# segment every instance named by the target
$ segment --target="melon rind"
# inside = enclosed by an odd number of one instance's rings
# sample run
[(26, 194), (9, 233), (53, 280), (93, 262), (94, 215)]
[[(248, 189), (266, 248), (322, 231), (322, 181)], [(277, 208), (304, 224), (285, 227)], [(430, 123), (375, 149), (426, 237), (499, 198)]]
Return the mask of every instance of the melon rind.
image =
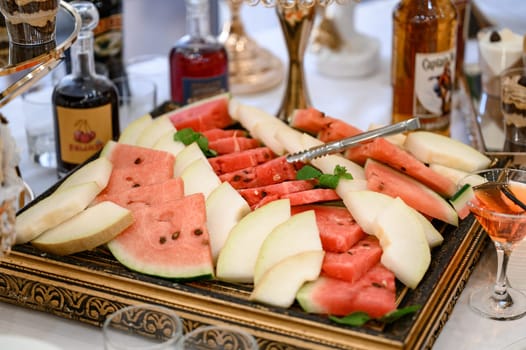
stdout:
[(67, 177), (54, 192), (59, 192), (76, 185), (89, 182), (96, 182), (102, 191), (107, 185), (114, 165), (105, 157), (100, 157), (83, 165), (78, 169)]
[(152, 123), (153, 120), (150, 114), (146, 114), (136, 119), (126, 126), (120, 135), (118, 141), (120, 143), (135, 145), (139, 136), (148, 125)]

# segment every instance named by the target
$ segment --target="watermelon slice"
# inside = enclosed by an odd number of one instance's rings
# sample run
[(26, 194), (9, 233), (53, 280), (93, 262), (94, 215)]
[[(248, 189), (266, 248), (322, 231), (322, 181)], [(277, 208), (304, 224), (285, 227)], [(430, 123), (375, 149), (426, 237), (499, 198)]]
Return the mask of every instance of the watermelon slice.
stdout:
[(168, 168), (172, 168), (176, 158), (171, 154), (167, 152), (138, 146), (118, 143), (113, 141), (109, 141), (102, 151), (102, 155), (104, 156), (112, 162), (114, 168), (125, 168), (130, 167), (137, 168), (141, 167), (157, 169), (161, 166)]
[(281, 196), (296, 192), (308, 190), (313, 189), (315, 184), (313, 181), (303, 180), (293, 180), (289, 181), (286, 181), (276, 184), (266, 186), (256, 187), (245, 189), (239, 189), (238, 191), (251, 207), (256, 205), (263, 200), (266, 196), (272, 196), (275, 198), (280, 198)]
[(378, 138), (366, 143), (350, 148), (345, 153), (345, 157), (361, 165), (365, 164), (367, 159), (371, 158), (388, 165), (414, 178), (443, 196), (450, 197), (457, 191), (457, 187), (454, 182), (431, 169), (411, 154), (383, 138)]
[(123, 207), (134, 210), (163, 203), (170, 200), (179, 199), (184, 197), (184, 186), (181, 178), (173, 178), (162, 182), (149, 185), (131, 188), (120, 192), (114, 192), (110, 194), (102, 194), (97, 197), (95, 201), (96, 203), (109, 200)]
[(224, 138), (235, 137), (243, 137), (247, 136), (247, 132), (245, 130), (239, 129), (225, 129), (216, 128), (207, 130), (201, 132), (208, 140), (209, 142)]
[(228, 181), (234, 188), (239, 189), (263, 186), (274, 184), (289, 180), (295, 179), (297, 171), (294, 165), (288, 163), (285, 156), (281, 156), (264, 163), (251, 167), (228, 173), (220, 175), (221, 182)]
[(359, 134), (363, 132), (363, 131), (341, 120), (337, 119), (331, 118), (332, 120), (324, 126), (322, 130), (318, 133), (317, 137), (322, 141), (327, 143), (333, 141), (340, 140), (344, 138), (354, 136)]
[(256, 148), (260, 146), (259, 140), (251, 138), (245, 137), (230, 137), (228, 138), (223, 138), (211, 141), (209, 141), (209, 148), (215, 151), (220, 155), (228, 154)]
[(206, 217), (205, 200), (203, 194), (194, 194), (181, 199), (173, 200), (157, 205), (134, 211), (134, 224), (108, 243), (108, 247), (116, 259), (129, 269), (145, 274), (174, 279), (182, 280), (213, 277), (213, 262), (209, 242), (209, 236), (206, 224)]
[(288, 198), (292, 206), (296, 206), (300, 205), (324, 202), (340, 200), (340, 198), (334, 189), (316, 188), (314, 189), (306, 190), (304, 191), (291, 193), (280, 196), (280, 198)]
[(272, 159), (276, 156), (269, 147), (259, 147), (238, 152), (234, 154), (227, 154), (211, 158), (207, 159), (218, 176), (219, 175), (255, 166), (266, 162)]
[(176, 129), (179, 130), (186, 128), (191, 128), (195, 131), (201, 132), (207, 130), (226, 127), (234, 124), (234, 120), (229, 116), (228, 106), (230, 98), (230, 94), (226, 93), (224, 94), (220, 94), (207, 99), (201, 100), (190, 104), (183, 107), (167, 113), (168, 117)]
[(297, 293), (296, 298), (303, 310), (309, 313), (328, 314), (338, 316), (344, 316), (354, 312), (364, 312), (373, 318), (378, 318), (396, 309), (396, 298), (395, 279), (394, 274), (379, 263), (366, 273), (361, 279), (353, 283), (325, 276), (321, 276), (317, 280), (305, 283)]
[(365, 232), (361, 228), (354, 220), (347, 208), (327, 205), (314, 204), (310, 205), (295, 206), (291, 208), (291, 213), (294, 214), (308, 210), (314, 210), (316, 216), (316, 220), (323, 248), (327, 252), (341, 253), (348, 251), (355, 244), (366, 236)]
[(322, 266), (322, 273), (327, 276), (351, 282), (355, 282), (363, 276), (374, 266), (379, 263), (382, 253), (382, 249), (378, 240), (373, 236), (367, 236), (361, 240), (346, 252), (338, 253), (326, 252)]
[(426, 186), (412, 178), (386, 165), (380, 163), (371, 159), (367, 159), (365, 166), (365, 171), (368, 189), (388, 195), (392, 197), (399, 197), (407, 204), (422, 213), (431, 217), (438, 219), (455, 226), (458, 226), (458, 215), (452, 206), (443, 198), (435, 192)]

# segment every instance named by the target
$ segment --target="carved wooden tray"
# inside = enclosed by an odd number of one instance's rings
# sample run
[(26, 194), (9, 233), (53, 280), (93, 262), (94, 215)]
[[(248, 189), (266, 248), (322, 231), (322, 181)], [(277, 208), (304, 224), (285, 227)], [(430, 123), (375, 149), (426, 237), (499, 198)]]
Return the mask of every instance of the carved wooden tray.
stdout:
[[(397, 285), (399, 307), (418, 304), (423, 306), (415, 315), (406, 317), (390, 325), (370, 324), (364, 327), (341, 326), (333, 323), (325, 316), (307, 314), (296, 305), (288, 309), (269, 307), (248, 301), (251, 286), (213, 281), (202, 281), (178, 283), (165, 279), (142, 275), (128, 270), (115, 260), (105, 248), (63, 257), (43, 253), (29, 245), (16, 246), (7, 258), (0, 262), (0, 300), (21, 306), (54, 314), (67, 319), (100, 326), (108, 315), (125, 305), (141, 303), (159, 304), (174, 309), (183, 319), (186, 332), (201, 325), (227, 323), (243, 328), (256, 336), (261, 349), (410, 349), (431, 348), (448, 318), (486, 242), (485, 235), (471, 216), (461, 222), (458, 228), (439, 223), (437, 227), (445, 237), (444, 243), (432, 251), (432, 263), (422, 282), (414, 291)], [(40, 200), (54, 191), (55, 186), (34, 201)]]

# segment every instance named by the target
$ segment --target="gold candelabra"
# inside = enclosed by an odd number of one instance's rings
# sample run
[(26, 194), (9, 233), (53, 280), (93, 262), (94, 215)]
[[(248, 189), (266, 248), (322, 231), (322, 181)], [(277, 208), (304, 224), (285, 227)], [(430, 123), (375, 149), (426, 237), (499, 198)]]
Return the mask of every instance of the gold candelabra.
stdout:
[(305, 52), (313, 26), (318, 6), (324, 7), (334, 3), (344, 4), (350, 0), (230, 0), (234, 3), (246, 3), (252, 6), (260, 4), (266, 7), (274, 7), (276, 11), (285, 41), (289, 58), (286, 85), (284, 94), (281, 105), (276, 115), (280, 119), (289, 123), (289, 118), (294, 110), (300, 108), (306, 108), (310, 106), (310, 100), (304, 75), (303, 62)]

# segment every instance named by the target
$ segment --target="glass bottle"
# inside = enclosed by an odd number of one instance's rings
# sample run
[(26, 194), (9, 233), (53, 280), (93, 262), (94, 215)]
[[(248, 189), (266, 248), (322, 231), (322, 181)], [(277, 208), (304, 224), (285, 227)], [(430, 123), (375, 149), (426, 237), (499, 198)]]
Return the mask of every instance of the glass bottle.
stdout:
[(229, 90), (228, 73), (228, 59), (226, 49), (215, 37), (210, 34), (209, 7), (209, 0), (185, 0), (186, 8), (186, 26), (187, 34), (178, 40), (169, 53), (170, 69), (171, 98), (176, 103), (182, 105)]
[(55, 86), (52, 97), (54, 113), (55, 133), (57, 161), (57, 170), (60, 177), (98, 152), (108, 141), (117, 139), (119, 132), (119, 116), (118, 93), (114, 84), (105, 76), (96, 74), (93, 49), (93, 30), (97, 25), (99, 18), (97, 10), (91, 2), (85, 1), (76, 1), (71, 4), (79, 13), (82, 19), (81, 29), (76, 42), (72, 45), (71, 50), (72, 73), (66, 76)]
[(449, 135), (450, 117), (452, 106), (451, 102), (455, 69), (457, 22), (457, 16), (455, 8), (450, 0), (402, 0), (393, 11), (393, 36), (391, 77), (393, 90), (392, 121), (399, 122), (415, 116), (421, 116), (424, 129)]

